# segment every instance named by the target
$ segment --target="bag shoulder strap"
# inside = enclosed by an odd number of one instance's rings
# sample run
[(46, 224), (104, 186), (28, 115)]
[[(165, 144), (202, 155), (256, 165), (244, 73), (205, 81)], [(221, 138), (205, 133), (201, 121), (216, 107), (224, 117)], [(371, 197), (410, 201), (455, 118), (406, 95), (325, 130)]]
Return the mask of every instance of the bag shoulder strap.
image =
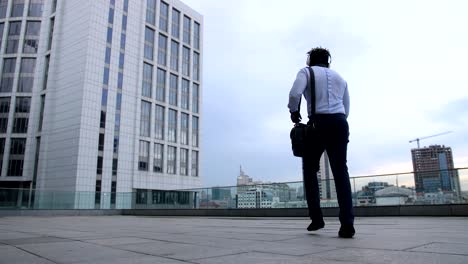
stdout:
[(308, 66), (310, 78), (310, 82), (308, 82), (308, 86), (310, 87), (311, 95), (311, 116), (309, 116), (309, 119), (313, 121), (315, 118), (316, 105), (315, 86), (315, 77), (314, 72), (312, 68), (312, 66), (310, 66), (309, 68)]

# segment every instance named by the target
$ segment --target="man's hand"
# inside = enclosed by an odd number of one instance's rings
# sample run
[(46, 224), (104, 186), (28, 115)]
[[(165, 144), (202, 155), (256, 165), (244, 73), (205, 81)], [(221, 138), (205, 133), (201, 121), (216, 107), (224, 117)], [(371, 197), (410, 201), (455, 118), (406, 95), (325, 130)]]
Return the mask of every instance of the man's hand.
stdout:
[(291, 112), (290, 118), (291, 116), (291, 121), (294, 123), (298, 123), (300, 122), (302, 118), (299, 111), (294, 111), (296, 112)]

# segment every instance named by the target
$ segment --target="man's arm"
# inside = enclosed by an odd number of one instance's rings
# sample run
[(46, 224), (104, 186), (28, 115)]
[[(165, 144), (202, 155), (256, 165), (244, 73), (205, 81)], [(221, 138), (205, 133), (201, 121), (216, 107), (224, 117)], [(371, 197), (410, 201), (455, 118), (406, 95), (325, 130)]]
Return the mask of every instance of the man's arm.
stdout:
[(350, 106), (350, 99), (348, 89), (347, 83), (346, 82), (345, 93), (344, 91), (343, 102), (345, 110), (345, 114), (347, 118), (349, 116)]
[(304, 70), (302, 68), (298, 73), (289, 94), (289, 101), (288, 106), (289, 110), (291, 113), (300, 111), (299, 107), (299, 103), (301, 99), (303, 93), (307, 86), (307, 81), (308, 77)]

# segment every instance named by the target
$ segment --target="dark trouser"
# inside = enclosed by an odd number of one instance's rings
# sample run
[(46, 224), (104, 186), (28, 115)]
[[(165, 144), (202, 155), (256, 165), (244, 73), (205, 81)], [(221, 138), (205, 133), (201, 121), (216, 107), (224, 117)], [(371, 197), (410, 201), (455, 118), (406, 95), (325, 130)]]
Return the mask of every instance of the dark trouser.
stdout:
[(320, 167), (320, 159), (325, 149), (328, 155), (335, 183), (338, 201), (340, 209), (339, 218), (341, 224), (353, 224), (354, 218), (352, 199), (351, 188), (347, 165), (347, 148), (349, 133), (349, 127), (345, 115), (341, 114), (317, 114), (315, 123), (317, 129), (315, 134), (308, 137), (307, 148), (306, 154), (303, 158), (303, 169), (304, 185), (308, 206), (310, 218), (314, 221), (322, 221), (323, 217), (320, 206), (320, 195), (317, 174)]

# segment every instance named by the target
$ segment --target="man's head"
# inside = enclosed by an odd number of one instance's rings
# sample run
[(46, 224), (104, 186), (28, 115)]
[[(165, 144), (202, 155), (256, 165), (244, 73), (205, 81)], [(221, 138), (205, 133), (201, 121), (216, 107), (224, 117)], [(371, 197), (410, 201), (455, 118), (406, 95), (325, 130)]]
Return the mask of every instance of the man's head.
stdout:
[(311, 49), (308, 53), (307, 51), (308, 56), (307, 63), (308, 66), (318, 66), (329, 67), (331, 62), (331, 57), (330, 53), (327, 49), (319, 47)]

